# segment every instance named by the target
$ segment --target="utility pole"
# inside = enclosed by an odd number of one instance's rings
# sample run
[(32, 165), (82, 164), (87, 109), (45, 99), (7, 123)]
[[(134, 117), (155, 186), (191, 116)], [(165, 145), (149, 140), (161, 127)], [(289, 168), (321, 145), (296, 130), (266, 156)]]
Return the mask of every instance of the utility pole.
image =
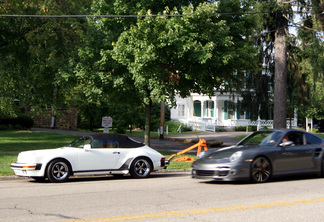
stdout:
[(163, 102), (161, 103), (160, 112), (160, 130), (159, 128), (160, 135), (159, 139), (164, 139), (164, 128), (165, 112), (165, 103)]

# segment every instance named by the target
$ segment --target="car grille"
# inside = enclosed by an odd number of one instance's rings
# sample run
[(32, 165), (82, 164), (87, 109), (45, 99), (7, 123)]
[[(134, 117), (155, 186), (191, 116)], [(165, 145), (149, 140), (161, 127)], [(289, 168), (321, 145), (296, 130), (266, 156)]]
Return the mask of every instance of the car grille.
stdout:
[(199, 176), (213, 176), (224, 177), (228, 175), (230, 171), (230, 168), (224, 167), (214, 170), (196, 170), (196, 175)]
[(196, 170), (196, 175), (199, 176), (213, 176), (215, 171), (209, 170)]

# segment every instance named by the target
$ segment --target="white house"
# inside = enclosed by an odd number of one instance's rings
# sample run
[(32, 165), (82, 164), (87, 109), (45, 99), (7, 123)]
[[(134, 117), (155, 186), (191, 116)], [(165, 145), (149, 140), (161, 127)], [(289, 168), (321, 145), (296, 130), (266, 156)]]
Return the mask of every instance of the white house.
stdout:
[[(193, 130), (204, 131), (213, 131), (215, 132), (217, 128), (228, 129), (232, 129), (237, 126), (255, 126), (259, 129), (264, 126), (271, 127), (273, 126), (273, 120), (263, 120), (259, 119), (255, 121), (250, 120), (247, 114), (244, 110), (235, 110), (231, 109), (228, 105), (229, 101), (231, 101), (236, 102), (242, 98), (237, 97), (235, 101), (232, 98), (230, 94), (222, 94), (218, 92), (215, 92), (215, 95), (211, 97), (205, 95), (201, 95), (192, 93), (190, 97), (184, 98), (177, 97), (176, 102), (177, 106), (171, 109), (171, 120), (177, 120), (185, 124), (192, 126)], [(287, 121), (287, 126), (289, 127), (291, 122), (293, 128), (297, 127), (297, 117), (295, 113), (295, 117), (293, 121)]]

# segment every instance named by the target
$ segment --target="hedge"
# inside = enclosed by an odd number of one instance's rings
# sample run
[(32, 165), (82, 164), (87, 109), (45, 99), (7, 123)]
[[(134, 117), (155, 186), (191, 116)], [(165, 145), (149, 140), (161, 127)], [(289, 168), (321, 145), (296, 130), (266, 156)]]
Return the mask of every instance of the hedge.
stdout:
[(33, 119), (29, 116), (24, 114), (19, 114), (17, 117), (13, 118), (0, 118), (0, 130), (15, 129), (29, 129), (33, 127), (34, 123)]

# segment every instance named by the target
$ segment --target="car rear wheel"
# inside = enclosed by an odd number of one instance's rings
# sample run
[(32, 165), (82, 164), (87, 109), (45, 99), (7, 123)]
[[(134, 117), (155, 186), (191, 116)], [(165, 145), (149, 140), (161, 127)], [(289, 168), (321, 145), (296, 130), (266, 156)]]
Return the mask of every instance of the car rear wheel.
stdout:
[(132, 163), (130, 169), (130, 173), (132, 177), (137, 178), (145, 178), (149, 176), (151, 172), (152, 168), (150, 161), (146, 158), (136, 158)]
[(254, 182), (260, 183), (267, 182), (270, 178), (272, 173), (272, 169), (271, 164), (267, 158), (263, 157), (258, 157), (252, 162), (251, 167), (251, 180)]
[(59, 182), (63, 182), (67, 181), (70, 175), (70, 170), (69, 165), (67, 161), (60, 159), (56, 159), (58, 160), (54, 160), (48, 165), (47, 172), (47, 176), (50, 181), (58, 183)]

